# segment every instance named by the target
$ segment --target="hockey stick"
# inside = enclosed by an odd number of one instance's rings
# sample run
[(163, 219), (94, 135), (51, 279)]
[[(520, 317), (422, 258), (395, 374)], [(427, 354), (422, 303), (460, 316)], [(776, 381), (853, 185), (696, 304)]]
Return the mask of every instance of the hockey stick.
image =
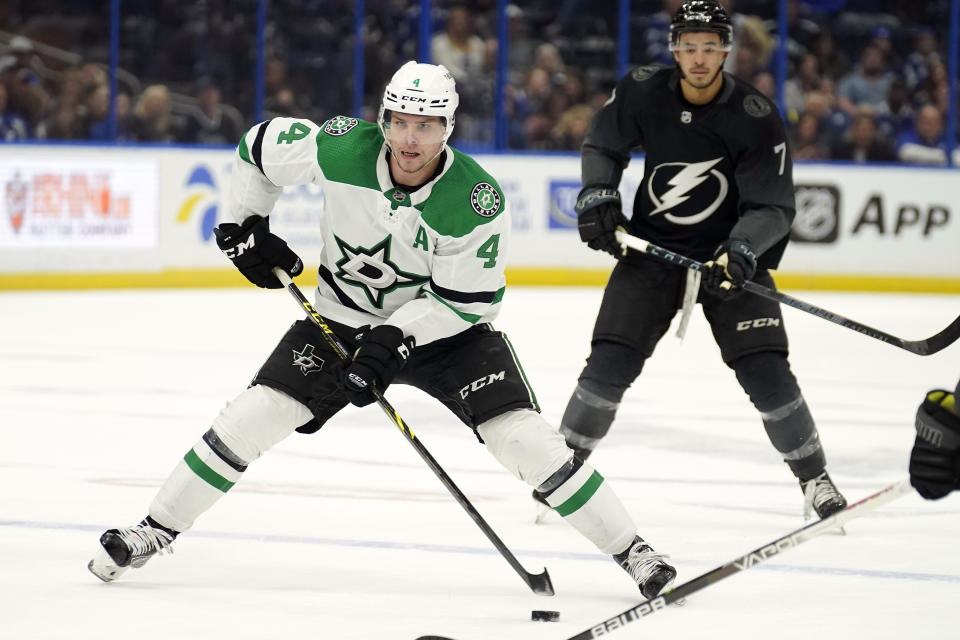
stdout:
[[(909, 479), (903, 479), (865, 498), (826, 518), (807, 525), (686, 582), (651, 600), (647, 600), (597, 624), (582, 632), (570, 637), (565, 640), (590, 640), (605, 636), (631, 623), (657, 612), (735, 573), (748, 570), (767, 560), (831, 530), (839, 528), (849, 521), (912, 491)], [(454, 640), (445, 636), (425, 635), (416, 640)]]
[[(545, 567), (541, 574), (533, 574), (525, 570), (516, 558), (492, 529), (394, 409), (379, 390), (373, 387), (372, 392), (377, 402), (387, 416), (406, 438), (435, 474), (507, 561), (535, 594), (554, 596), (552, 583)], [(344, 345), (285, 271), (277, 267), (272, 270), (280, 281), (321, 331), (328, 344), (342, 360), (352, 360), (351, 356)]]
[[(960, 336), (960, 315), (956, 318), (943, 330), (927, 339), (910, 341), (891, 335), (777, 291), (748, 280), (742, 285), (743, 289), (752, 293), (787, 305), (829, 321), (862, 334), (919, 355), (931, 355), (954, 343)], [(693, 259), (652, 244), (645, 240), (618, 230), (616, 236), (621, 245), (652, 256), (669, 263), (703, 272), (703, 264)]]
[(737, 572), (744, 571), (826, 532), (835, 529), (873, 509), (911, 492), (910, 479), (904, 479), (867, 497), (824, 519), (805, 526), (686, 582), (658, 597), (641, 603), (599, 623), (567, 640), (589, 640), (606, 635), (626, 625), (658, 611)]

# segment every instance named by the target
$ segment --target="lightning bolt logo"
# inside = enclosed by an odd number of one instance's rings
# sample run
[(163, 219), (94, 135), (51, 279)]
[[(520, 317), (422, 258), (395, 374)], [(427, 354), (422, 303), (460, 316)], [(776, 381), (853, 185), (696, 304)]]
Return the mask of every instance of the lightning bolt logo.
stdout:
[[(650, 213), (651, 216), (670, 210), (685, 202), (690, 198), (688, 194), (711, 177), (715, 177), (719, 183), (719, 195), (706, 209), (692, 216), (677, 216), (666, 213), (665, 218), (677, 224), (684, 225), (693, 225), (707, 218), (718, 208), (725, 198), (727, 193), (727, 178), (720, 172), (712, 168), (723, 159), (719, 157), (715, 159), (694, 163), (665, 163), (657, 166), (648, 182), (648, 194), (655, 207)], [(671, 188), (658, 197), (654, 191), (655, 175), (658, 170), (672, 166), (678, 166), (682, 167), (667, 183)]]

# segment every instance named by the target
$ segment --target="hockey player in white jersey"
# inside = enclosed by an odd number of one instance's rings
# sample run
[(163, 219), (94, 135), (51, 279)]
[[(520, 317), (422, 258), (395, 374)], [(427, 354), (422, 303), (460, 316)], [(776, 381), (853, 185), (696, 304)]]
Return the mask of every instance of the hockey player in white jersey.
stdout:
[[(536, 398), (506, 336), (490, 325), (500, 310), (510, 226), (507, 204), (496, 181), (471, 158), (447, 146), (459, 100), (453, 79), (444, 67), (408, 62), (399, 69), (385, 89), (377, 125), (341, 115), (319, 125), (305, 119), (277, 118), (255, 125), (238, 144), (229, 197), (229, 211), (235, 221), (222, 224), (216, 229), (217, 244), (251, 282), (266, 289), (282, 287), (271, 269), (279, 266), (295, 276), (303, 269), (300, 257), (269, 229), (268, 216), (285, 185), (317, 184), (326, 196), (315, 307), (355, 356), (343, 366), (314, 325), (304, 320), (292, 325), (246, 389), (230, 403), (167, 477), (139, 525), (105, 531), (89, 569), (107, 582), (165, 550), (241, 478), (248, 465), (292, 432), (314, 433), (349, 403), (362, 407), (374, 402), (371, 386), (383, 392), (393, 382), (415, 386), (438, 399), (471, 430), (505, 468), (539, 492), (564, 519), (626, 570), (649, 599), (673, 580), (677, 572), (640, 537), (629, 514), (604, 478), (567, 447), (562, 436), (541, 417)], [(492, 381), (479, 387), (470, 383), (480, 379)]]

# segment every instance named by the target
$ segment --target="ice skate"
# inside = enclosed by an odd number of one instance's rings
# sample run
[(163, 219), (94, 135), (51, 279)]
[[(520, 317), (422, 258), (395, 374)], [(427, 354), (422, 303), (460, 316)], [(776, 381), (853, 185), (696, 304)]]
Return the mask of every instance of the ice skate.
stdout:
[(550, 514), (553, 510), (546, 501), (544, 497), (538, 491), (534, 490), (532, 493), (532, 498), (534, 499), (536, 508), (535, 521), (534, 519), (535, 524), (540, 524), (546, 521)]
[(847, 507), (847, 501), (836, 487), (826, 471), (807, 481), (800, 480), (800, 485), (804, 493), (804, 519), (810, 519), (813, 511), (822, 519), (841, 511)]
[(652, 599), (670, 586), (676, 577), (677, 573), (674, 567), (665, 562), (666, 556), (655, 552), (641, 537), (637, 536), (627, 550), (613, 556), (620, 565), (637, 583), (643, 596), (648, 599)]
[(88, 564), (88, 568), (92, 573), (105, 582), (113, 581), (121, 575), (129, 568), (141, 568), (155, 553), (172, 552), (171, 545), (175, 536), (163, 528), (153, 526), (145, 520), (131, 528), (111, 529), (103, 533), (100, 539), (100, 545), (94, 557)]

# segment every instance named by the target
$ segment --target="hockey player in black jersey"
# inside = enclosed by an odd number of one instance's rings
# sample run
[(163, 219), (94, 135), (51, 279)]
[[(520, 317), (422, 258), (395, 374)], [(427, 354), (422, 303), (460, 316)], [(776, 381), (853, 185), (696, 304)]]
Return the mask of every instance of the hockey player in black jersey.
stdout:
[[(621, 79), (609, 100), (594, 117), (582, 148), (582, 187), (576, 207), (580, 237), (590, 248), (609, 252), (618, 259), (605, 290), (592, 338), (591, 352), (562, 418), (561, 430), (570, 446), (585, 459), (609, 430), (625, 390), (632, 385), (681, 306), (687, 313), (694, 302), (700, 302), (723, 358), (759, 412), (768, 437), (800, 483), (805, 495), (805, 517), (814, 509), (821, 519), (846, 507), (846, 502), (825, 470), (826, 460), (816, 427), (788, 363), (788, 343), (778, 302), (742, 293), (739, 287), (746, 279), (774, 288), (768, 269), (776, 268), (784, 251), (795, 210), (790, 152), (777, 107), (746, 82), (722, 71), (732, 44), (733, 30), (726, 12), (715, 0), (690, 0), (679, 7), (670, 27), (670, 47), (677, 65), (672, 68), (648, 66), (636, 68)], [(702, 276), (636, 252), (625, 253), (614, 236), (621, 225), (632, 234), (707, 264)], [(629, 221), (622, 213), (618, 186), (633, 149), (645, 151), (645, 169)]]
[(917, 433), (909, 461), (910, 483), (921, 496), (929, 500), (940, 499), (960, 488), (960, 408), (955, 400), (960, 393), (960, 381), (953, 393), (940, 389), (929, 390), (917, 411), (915, 423)]

